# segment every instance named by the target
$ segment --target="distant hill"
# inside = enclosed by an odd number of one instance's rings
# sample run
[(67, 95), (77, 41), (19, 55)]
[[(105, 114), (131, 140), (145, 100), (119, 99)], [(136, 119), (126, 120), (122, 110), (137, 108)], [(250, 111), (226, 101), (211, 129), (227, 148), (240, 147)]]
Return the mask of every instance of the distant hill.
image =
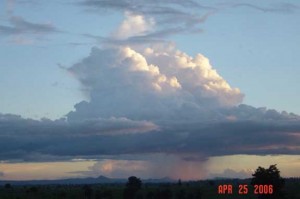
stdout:
[[(104, 176), (100, 176), (96, 178), (89, 177), (87, 178), (73, 178), (67, 179), (47, 180), (36, 180), (16, 181), (4, 180), (0, 180), (0, 185), (2, 186), (8, 183), (9, 183), (13, 185), (62, 185), (71, 184), (75, 185), (86, 184), (101, 184), (122, 183), (126, 183), (128, 179), (116, 178), (109, 178)], [(159, 183), (176, 182), (173, 179), (166, 177), (163, 178), (157, 179), (142, 179), (143, 183)]]

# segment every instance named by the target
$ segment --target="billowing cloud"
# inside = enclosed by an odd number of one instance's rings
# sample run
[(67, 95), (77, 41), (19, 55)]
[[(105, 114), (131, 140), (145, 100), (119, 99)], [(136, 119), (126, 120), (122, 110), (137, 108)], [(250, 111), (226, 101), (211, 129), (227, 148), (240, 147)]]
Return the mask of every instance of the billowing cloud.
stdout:
[(84, 118), (103, 117), (125, 117), (133, 119), (152, 119), (157, 120), (175, 118), (193, 117), (197, 116), (203, 118), (205, 112), (210, 112), (213, 118), (216, 114), (211, 109), (222, 107), (228, 107), (236, 105), (242, 101), (244, 95), (236, 88), (232, 88), (211, 66), (208, 59), (200, 54), (193, 58), (171, 46), (166, 47), (160, 47), (148, 48), (139, 52), (129, 47), (110, 48), (106, 49), (93, 48), (89, 56), (71, 67), (68, 70), (77, 77), (82, 84), (89, 92), (90, 102), (80, 102), (75, 106), (76, 111), (68, 113), (69, 120)]

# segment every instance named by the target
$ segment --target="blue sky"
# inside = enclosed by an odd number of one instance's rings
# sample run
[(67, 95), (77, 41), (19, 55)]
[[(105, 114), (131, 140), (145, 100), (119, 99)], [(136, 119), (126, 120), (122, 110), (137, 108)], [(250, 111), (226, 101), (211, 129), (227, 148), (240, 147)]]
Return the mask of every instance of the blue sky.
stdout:
[[(1, 17), (2, 24), (7, 24), (11, 15), (20, 16), (32, 23), (51, 24), (57, 28), (59, 32), (36, 35), (2, 35), (1, 42), (1, 74), (2, 112), (19, 114), (25, 117), (42, 118), (40, 117), (59, 118), (69, 111), (76, 102), (83, 98), (80, 94), (77, 82), (60, 69), (57, 64), (68, 66), (84, 57), (88, 53), (91, 46), (102, 45), (81, 35), (86, 34), (106, 37), (122, 22), (123, 13), (109, 10), (89, 12), (72, 2), (61, 3), (56, 1), (46, 2), (39, 2), (31, 1), (24, 3), (1, 1), (2, 12)], [(296, 59), (299, 55), (298, 45), (300, 40), (299, 31), (299, 15), (297, 8), (284, 10), (283, 3), (279, 1), (265, 2), (265, 5), (257, 5), (264, 8), (283, 9), (278, 11), (261, 11), (248, 6), (233, 7), (229, 6), (220, 6), (221, 0), (215, 3), (211, 2), (207, 5), (220, 7), (218, 11), (212, 11), (199, 10), (199, 15), (213, 12), (199, 28), (204, 32), (189, 34), (177, 34), (165, 39), (176, 43), (178, 48), (191, 55), (201, 53), (208, 57), (215, 68), (231, 85), (239, 88), (245, 95), (244, 103), (260, 107), (264, 106), (278, 110), (299, 113), (299, 107), (297, 103), (299, 99), (297, 81), (299, 77), (299, 68)], [(69, 43), (87, 44), (75, 46)], [(297, 4), (297, 2), (290, 1), (284, 3)], [(45, 104), (51, 107), (50, 109), (45, 108)], [(31, 58), (37, 56), (39, 60)], [(47, 87), (47, 93), (43, 92)]]
[[(299, 155), (299, 113), (300, 87), (298, 83), (300, 71), (298, 58), (300, 57), (300, 6), (297, 0), (281, 1), (232, 1), (162, 1), (158, 2), (142, 1), (130, 2), (124, 0), (117, 2), (95, 0), (61, 1), (8, 0), (0, 2), (0, 109), (3, 125), (4, 139), (11, 143), (17, 138), (8, 136), (7, 132), (20, 132), (14, 126), (21, 126), (33, 139), (17, 133), (19, 145), (1, 150), (2, 161), (8, 162), (0, 166), (5, 178), (39, 178), (37, 172), (30, 175), (9, 173), (7, 164), (17, 161), (16, 168), (25, 162), (43, 167), (43, 162), (53, 161), (53, 171), (56, 165), (69, 164), (76, 158), (83, 158), (83, 162), (74, 162), (72, 172), (82, 175), (106, 174), (116, 177), (128, 174), (132, 171), (117, 171), (122, 165), (136, 164), (141, 176), (151, 177), (151, 172), (161, 164), (162, 160), (157, 160), (157, 164), (149, 164), (155, 153), (161, 154), (161, 159), (168, 153), (169, 164), (190, 165), (191, 169), (183, 176), (167, 173), (172, 177), (190, 178), (195, 167), (203, 167), (203, 172), (212, 175), (249, 175), (251, 168), (244, 168), (246, 164), (234, 168), (224, 166), (207, 171), (207, 164), (215, 164), (229, 155), (228, 161), (233, 163), (237, 155), (248, 155), (260, 162), (261, 155), (281, 155), (285, 161), (293, 160), (295, 166), (300, 163), (294, 159)], [(120, 136), (116, 140), (121, 143), (120, 149), (101, 148), (91, 149), (81, 153), (70, 148), (85, 146), (70, 138), (68, 133), (79, 135), (85, 133), (87, 146), (90, 140), (98, 138), (97, 144), (107, 141), (114, 143), (109, 136)], [(207, 150), (202, 142), (196, 143), (192, 141), (193, 136), (210, 142), (211, 136), (220, 137), (220, 144), (227, 148), (226, 136), (235, 136), (238, 150), (229, 147), (225, 153)], [(153, 139), (165, 139), (170, 146), (151, 144), (145, 148), (136, 146), (136, 142), (147, 137), (149, 132), (154, 134)], [(266, 135), (266, 140), (262, 142), (258, 140), (244, 145), (244, 139), (249, 139), (247, 132), (255, 140), (255, 135)], [(64, 153), (59, 153), (53, 148), (56, 142), (62, 144), (64, 140), (70, 140), (68, 146), (63, 147)], [(206, 127), (212, 124), (220, 124), (225, 122), (230, 132), (219, 132), (218, 128)], [(183, 120), (182, 127), (193, 124), (183, 131), (171, 125)], [(185, 162), (185, 158), (200, 156), (203, 161)], [(60, 177), (69, 175), (68, 171), (63, 169), (53, 176)], [(63, 136), (52, 135), (50, 131), (59, 129), (63, 129)], [(265, 128), (272, 129), (276, 136), (267, 134)], [(236, 136), (234, 131), (244, 131), (245, 135)], [(206, 137), (205, 130), (209, 129), (215, 132)], [(49, 148), (40, 148), (39, 142), (44, 143)], [(147, 154), (143, 160), (136, 153)], [(268, 157), (265, 162), (272, 164), (272, 158)], [(292, 171), (285, 175), (300, 175)], [(199, 179), (210, 175), (198, 174)], [(44, 141), (42, 136), (49, 137), (49, 142)], [(281, 158), (282, 163), (287, 171), (287, 166)], [(196, 129), (204, 134), (195, 134)], [(180, 167), (173, 167), (175, 173)], [(257, 131), (252, 131), (253, 126), (257, 127)], [(90, 124), (96, 125), (92, 128), (88, 128)], [(286, 138), (280, 143), (281, 136)], [(130, 159), (122, 155), (131, 155)], [(134, 142), (126, 136), (133, 137)], [(84, 163), (86, 171), (82, 172)], [(94, 132), (101, 131), (100, 135)]]

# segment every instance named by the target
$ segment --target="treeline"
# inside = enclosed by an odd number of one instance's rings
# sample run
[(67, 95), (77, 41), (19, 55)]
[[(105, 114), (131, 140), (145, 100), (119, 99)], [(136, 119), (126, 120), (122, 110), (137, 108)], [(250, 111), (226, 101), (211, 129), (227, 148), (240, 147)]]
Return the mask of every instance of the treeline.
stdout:
[[(12, 184), (8, 184), (0, 188), (0, 198), (3, 199), (121, 199), (125, 198), (136, 199), (217, 199), (228, 199), (232, 198), (237, 199), (254, 199), (259, 197), (251, 193), (251, 191), (246, 195), (238, 195), (238, 185), (247, 183), (252, 191), (251, 179), (242, 180), (236, 179), (220, 179), (218, 180), (208, 180), (189, 182), (183, 182), (179, 181), (175, 183), (143, 183), (142, 180), (140, 185), (134, 181), (130, 183), (128, 179), (127, 185), (123, 183), (107, 184), (73, 185), (52, 185), (16, 186)], [(282, 198), (293, 199), (300, 199), (300, 178), (289, 178), (285, 180), (285, 186), (283, 190), (285, 196)], [(223, 184), (232, 184), (234, 188), (233, 194), (226, 194), (222, 195), (218, 194), (218, 186)]]
[[(218, 199), (228, 199), (232, 198), (237, 199), (252, 199), (256, 198), (261, 199), (300, 199), (300, 178), (282, 178), (276, 165), (272, 165), (268, 168), (258, 167), (252, 178), (243, 180), (239, 179), (228, 179), (208, 180), (184, 182), (180, 180), (176, 183), (143, 183), (142, 180), (134, 176), (129, 177), (126, 183), (95, 184), (83, 185), (52, 185), (18, 186), (8, 183), (0, 188), (0, 199)], [(259, 194), (255, 193), (256, 190)]]

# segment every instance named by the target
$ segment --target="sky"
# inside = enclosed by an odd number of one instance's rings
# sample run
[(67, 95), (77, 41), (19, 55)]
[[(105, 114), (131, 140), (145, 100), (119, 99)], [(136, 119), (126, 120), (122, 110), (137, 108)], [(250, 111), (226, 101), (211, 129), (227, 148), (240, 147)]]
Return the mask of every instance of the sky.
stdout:
[(300, 78), (299, 58), (300, 54), (300, 3), (295, 0), (238, 1), (156, 0), (121, 0), (117, 1), (91, 0), (40, 1), (36, 0), (2, 0), (0, 6), (0, 180), (53, 179), (75, 177), (96, 177), (100, 175), (115, 178), (126, 178), (133, 175), (143, 178), (155, 178), (170, 177), (176, 179), (204, 179), (218, 177), (249, 178), (258, 166), (266, 167), (276, 163), (284, 177), (299, 176), (300, 156), (300, 87), (298, 82)]

